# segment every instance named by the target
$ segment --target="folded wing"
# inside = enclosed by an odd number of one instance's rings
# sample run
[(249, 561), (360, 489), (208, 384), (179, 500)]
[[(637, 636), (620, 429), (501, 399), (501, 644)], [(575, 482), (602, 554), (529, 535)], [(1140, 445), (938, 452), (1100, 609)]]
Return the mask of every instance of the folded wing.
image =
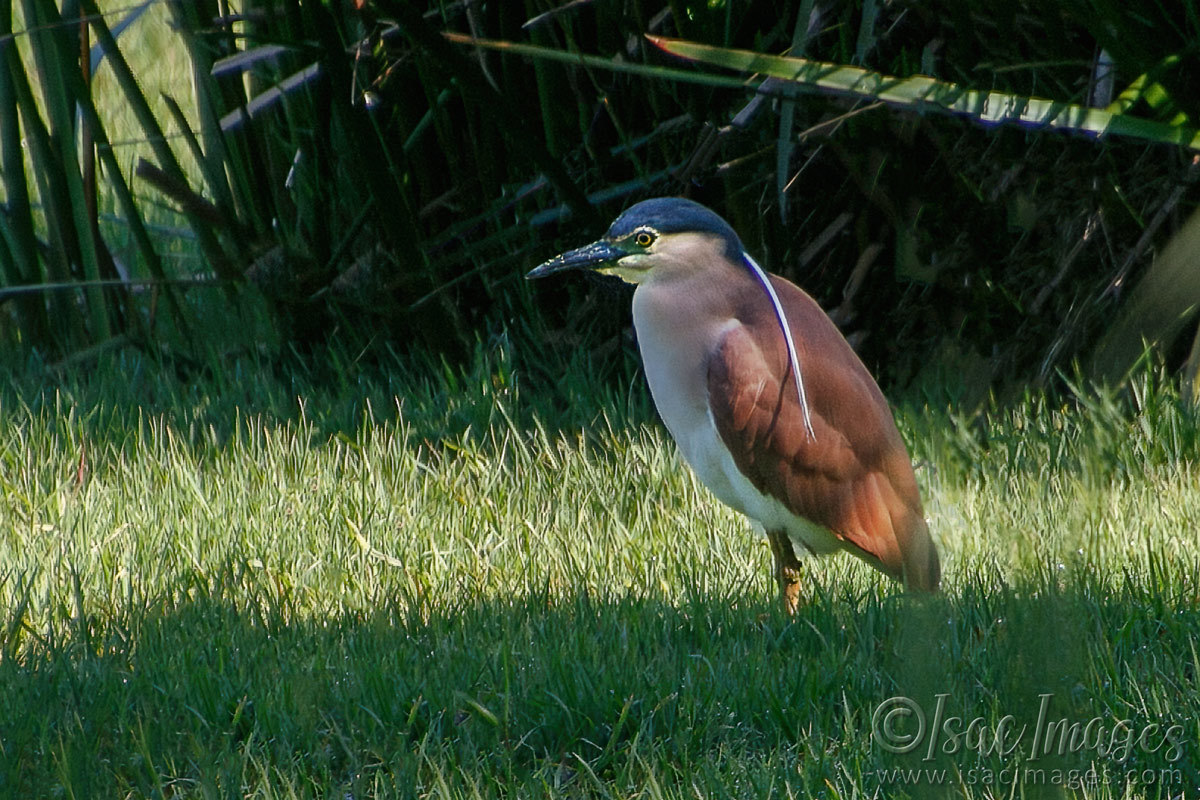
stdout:
[[(873, 379), (830, 320), (811, 298), (789, 282), (773, 279), (794, 333), (815, 436), (808, 435), (778, 323), (763, 313), (742, 313), (738, 318), (752, 321), (728, 328), (708, 364), (709, 402), (716, 428), (738, 467), (759, 491), (780, 501), (793, 513), (830, 530), (851, 551), (914, 589), (936, 590), (940, 577), (938, 558), (924, 521), (919, 494), (909, 458), (886, 401)], [(760, 302), (751, 295), (743, 303)]]

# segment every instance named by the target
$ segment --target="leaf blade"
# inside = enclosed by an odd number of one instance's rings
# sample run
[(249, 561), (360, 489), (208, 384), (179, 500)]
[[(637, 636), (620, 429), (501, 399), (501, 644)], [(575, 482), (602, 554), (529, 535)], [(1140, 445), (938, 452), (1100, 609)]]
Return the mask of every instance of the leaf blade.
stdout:
[(667, 53), (698, 62), (793, 81), (816, 90), (883, 102), (908, 110), (944, 112), (969, 117), (983, 124), (1015, 124), (1087, 134), (1099, 138), (1115, 135), (1177, 145), (1200, 151), (1200, 131), (1193, 128), (1159, 122), (1070, 103), (993, 91), (981, 91), (922, 75), (902, 78), (851, 66), (717, 47), (679, 39), (647, 35), (649, 41)]

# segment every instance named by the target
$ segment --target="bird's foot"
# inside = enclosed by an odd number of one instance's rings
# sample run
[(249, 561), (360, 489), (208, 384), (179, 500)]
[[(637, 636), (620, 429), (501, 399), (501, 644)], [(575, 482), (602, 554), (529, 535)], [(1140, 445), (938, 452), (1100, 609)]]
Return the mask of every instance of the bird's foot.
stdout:
[(790, 615), (794, 615), (799, 608), (801, 596), (799, 579), (794, 579), (790, 580), (786, 578), (781, 578), (779, 582), (781, 591), (781, 596), (785, 612)]
[(784, 609), (787, 614), (794, 615), (800, 604), (801, 596), (800, 579), (802, 575), (800, 561), (796, 558), (792, 542), (786, 533), (781, 531), (770, 531), (768, 537), (773, 556), (776, 580), (779, 586)]

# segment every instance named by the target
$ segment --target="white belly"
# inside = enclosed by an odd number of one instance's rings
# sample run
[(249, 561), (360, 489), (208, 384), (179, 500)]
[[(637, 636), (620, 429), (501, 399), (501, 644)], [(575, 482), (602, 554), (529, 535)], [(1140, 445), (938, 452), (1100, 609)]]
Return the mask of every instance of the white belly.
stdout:
[[(829, 530), (792, 513), (779, 501), (762, 493), (740, 472), (717, 430), (708, 405), (706, 372), (702, 356), (729, 329), (740, 324), (736, 319), (729, 319), (720, 327), (712, 327), (699, 343), (688, 332), (655, 323), (654, 315), (639, 312), (638, 297), (634, 295), (634, 321), (645, 371), (652, 396), (659, 413), (686, 461), (703, 484), (722, 502), (749, 517), (761, 534), (766, 530), (782, 530), (787, 532), (797, 555), (831, 552), (840, 549), (840, 543)], [(698, 345), (691, 353), (677, 343), (688, 340)]]

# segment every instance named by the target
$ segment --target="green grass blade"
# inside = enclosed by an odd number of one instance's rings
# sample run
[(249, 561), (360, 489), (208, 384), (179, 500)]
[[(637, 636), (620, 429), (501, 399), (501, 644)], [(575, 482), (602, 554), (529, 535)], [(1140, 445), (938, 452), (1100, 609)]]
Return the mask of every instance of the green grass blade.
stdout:
[(0, 0), (0, 175), (4, 182), (6, 205), (3, 231), (16, 260), (14, 282), (34, 279), (37, 275), (36, 242), (22, 149), (16, 90), (12, 77), (12, 68), (18, 65), (16, 61), (17, 52), (15, 39), (7, 38), (11, 32), (11, 8), (9, 0)]
[(288, 76), (254, 97), (243, 107), (235, 109), (224, 116), (220, 121), (221, 129), (226, 133), (232, 132), (244, 124), (269, 111), (281, 103), (288, 95), (308, 88), (322, 77), (322, 69), (320, 63), (313, 63), (301, 70)]
[[(116, 25), (110, 26), (114, 37), (118, 38), (135, 23), (160, 0), (143, 0), (140, 5), (134, 6), (126, 10), (127, 12)], [(90, 49), (89, 60), (90, 74), (95, 74), (105, 59), (105, 50), (100, 44), (93, 44)]]
[[(139, 122), (160, 166), (168, 176), (182, 185), (187, 185), (187, 179), (140, 87), (94, 0), (81, 0), (82, 6), (89, 16), (88, 20), (99, 42), (103, 47), (112, 70)], [(197, 241), (209, 264), (224, 278), (235, 277), (233, 267), (220, 245), (212, 229), (204, 220), (185, 212), (196, 235)]]
[[(162, 95), (171, 116), (199, 167), (210, 192), (214, 198), (216, 207), (229, 219), (234, 219), (234, 206), (232, 194), (225, 171), (219, 168), (219, 162), (208, 157), (204, 152), (200, 142), (178, 102), (171, 95)], [(244, 237), (238, 236), (235, 246), (244, 248)]]
[(227, 193), (237, 217), (261, 236), (267, 232), (276, 210), (263, 199), (271, 195), (254, 174), (253, 166), (262, 162), (254, 155), (250, 138), (236, 136), (226, 137), (220, 125), (220, 118), (224, 110), (245, 105), (245, 89), (237, 82), (215, 79), (212, 74), (217, 54), (224, 51), (217, 44), (223, 40), (211, 35), (208, 22), (217, 15), (217, 5), (189, 0), (167, 0), (173, 26), (178, 30), (189, 53), (199, 121), (199, 135), (207, 161), (206, 172), (224, 175), (229, 187)]
[[(70, 268), (71, 259), (66, 249), (74, 234), (67, 234), (71, 223), (69, 193), (50, 132), (43, 118), (23, 63), (15, 46), (4, 45), (3, 52), (20, 120), (24, 144), (28, 147), (32, 176), (36, 185), (47, 230), (48, 245), (43, 251), (36, 239), (36, 230), (30, 206), (21, 207), (18, 212), (29, 217), (29, 230), (18, 235), (33, 237), (28, 266), (33, 270), (27, 278), (33, 280), (68, 281), (72, 279)], [(60, 346), (66, 346), (72, 341), (80, 341), (83, 335), (81, 318), (72, 309), (65, 296), (52, 298), (47, 313), (47, 322), (52, 325), (52, 334)], [(11, 2), (4, 0), (3, 10), (7, 27), (11, 27)], [(27, 190), (23, 187), (18, 195), (29, 201)], [(18, 151), (13, 157), (22, 158)], [(14, 171), (14, 178), (21, 173)]]
[(443, 37), (452, 43), (477, 47), (530, 58), (641, 76), (656, 79), (696, 84), (718, 88), (745, 88), (747, 84), (744, 79), (732, 78), (675, 68), (615, 60), (610, 58), (515, 42), (475, 38), (452, 32), (443, 32)]
[(379, 0), (380, 9), (399, 21), (409, 37), (428, 52), (455, 79), (464, 95), (505, 131), (510, 145), (532, 161), (546, 174), (557, 190), (581, 218), (592, 216), (594, 212), (588, 204), (583, 191), (565, 170), (563, 166), (537, 139), (529, 134), (527, 122), (513, 109), (502, 101), (501, 95), (477, 73), (476, 67), (446, 42), (456, 40), (452, 37), (443, 38), (427, 24), (421, 14), (406, 3), (399, 3), (394, 0)]
[(960, 85), (920, 75), (903, 78), (851, 66), (723, 48), (659, 36), (646, 36), (654, 45), (673, 55), (707, 64), (793, 81), (815, 90), (875, 101), (920, 112), (933, 111), (965, 116), (983, 124), (1018, 124), (1036, 128), (1051, 128), (1097, 136), (1118, 135), (1200, 150), (1200, 131), (1190, 127), (1178, 126), (1118, 114), (1108, 110), (1040, 98), (968, 89)]
[[(92, 224), (76, 139), (75, 104), (86, 91), (79, 69), (79, 48), (73, 48), (62, 19), (52, 0), (24, 0), (26, 19), (37, 19), (42, 27), (31, 38), (31, 48), (40, 75), (43, 104), (50, 121), (50, 130), (62, 178), (68, 194), (63, 200), (60, 219), (71, 221), (71, 228), (63, 232), (73, 236), (73, 241), (63, 243), (71, 253), (72, 260), (78, 259), (84, 280), (95, 281), (101, 278), (99, 249), (104, 246)], [(84, 293), (93, 339), (107, 340), (112, 335), (106, 298), (99, 289), (85, 289)]]
[[(109, 142), (104, 127), (83, 81), (81, 72), (76, 64), (74, 69), (62, 70), (61, 76), (67, 90), (71, 92), (72, 107), (78, 110), (92, 135), (97, 152), (104, 166), (108, 180), (132, 234), (138, 250), (153, 278), (164, 283), (167, 277), (139, 209)], [(48, 213), (55, 208), (59, 216), (70, 213), (69, 196), (61, 186), (70, 170), (61, 168), (48, 154), (40, 159), (47, 164), (55, 164), (56, 168), (48, 171), (47, 182), (53, 191), (54, 202), (48, 205)], [(186, 335), (189, 329), (181, 304), (174, 288), (168, 284), (164, 293), (179, 330)], [(33, 101), (22, 75), (17, 85), (19, 96), (24, 104), (23, 117), (28, 128), (30, 121), (37, 119), (36, 105)], [(61, 272), (57, 275), (50, 275), (51, 282), (67, 281), (67, 276)], [(107, 41), (114, 52), (115, 45), (110, 36)], [(123, 59), (113, 59), (114, 67), (118, 61), (123, 64)], [(34, 138), (45, 139), (45, 133)], [(42, 144), (39, 149), (45, 150), (48, 145)]]
[[(5, 191), (6, 211), (0, 223), (0, 247), (3, 251), (3, 280), (10, 285), (38, 280), (39, 268), (35, 230), (22, 149), (16, 89), (11, 70), (17, 63), (16, 41), (7, 36), (12, 32), (11, 0), (0, 0), (0, 173)], [(18, 308), (23, 327), (36, 345), (45, 342), (49, 327), (44, 307), (30, 299), (19, 303)]]
[[(776, 141), (776, 194), (781, 220), (787, 220), (787, 188), (789, 180), (791, 157), (796, 145), (796, 139), (793, 134), (796, 106), (794, 97), (789, 97), (781, 102), (779, 116), (779, 131)], [(796, 55), (804, 54), (808, 38), (808, 29), (813, 13), (814, 0), (804, 0), (801, 5), (794, 28), (790, 52)]]
[[(1164, 377), (1136, 379), (1124, 399), (1080, 387), (1052, 402), (1038, 395), (967, 418), (918, 406), (898, 411), (901, 430), (918, 460), (927, 517), (949, 566), (942, 595), (913, 599), (847, 554), (808, 563), (809, 602), (789, 619), (778, 609), (766, 546), (690, 474), (648, 405), (619, 408), (584, 358), (555, 373), (551, 390), (508, 361), (513, 340), (463, 372), (423, 359), (368, 375), (340, 353), (334, 382), (251, 357), (215, 358), (193, 373), (108, 343), (85, 354), (95, 367), (66, 370), (50, 385), (42, 369), (0, 372), (0, 705), (5, 722), (4, 797), (93, 796), (100, 781), (116, 796), (140, 797), (182, 785), (197, 796), (314, 797), (373, 796), (670, 798), (955, 796), (975, 800), (997, 797), (990, 784), (880, 785), (880, 770), (907, 765), (881, 746), (874, 715), (900, 701), (932, 718), (944, 708), (980, 729), (1081, 730), (1095, 718), (1114, 730), (1151, 731), (1153, 742), (1135, 752), (1144, 786), (1125, 779), (1065, 798), (1184, 797), (1197, 778), (1190, 749), (1200, 701), (1192, 688), (1198, 657), (1197, 420)], [(1037, 757), (1033, 767), (1125, 770), (1103, 743)], [(982, 748), (941, 753), (975, 774), (1012, 768), (1012, 753)]]

